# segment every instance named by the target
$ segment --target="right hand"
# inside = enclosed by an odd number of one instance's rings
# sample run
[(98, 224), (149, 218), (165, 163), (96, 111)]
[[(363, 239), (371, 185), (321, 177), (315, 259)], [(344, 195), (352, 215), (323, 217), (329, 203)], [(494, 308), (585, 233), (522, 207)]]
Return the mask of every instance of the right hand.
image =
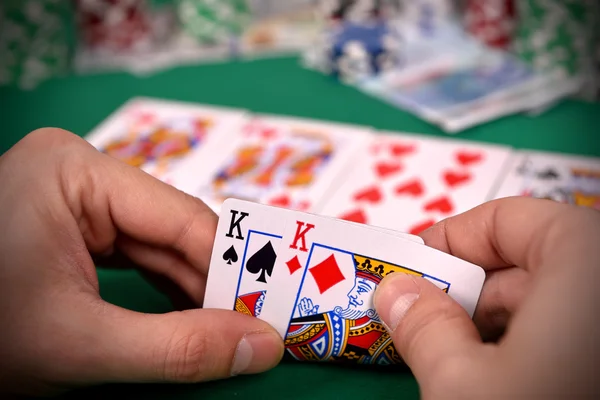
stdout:
[[(527, 198), (510, 198), (489, 202), (465, 213), (445, 220), (422, 233), (425, 244), (483, 267), (488, 273), (473, 321), (452, 298), (424, 279), (401, 274), (392, 274), (383, 280), (376, 291), (374, 299), (376, 310), (390, 330), (395, 346), (416, 377), (424, 398), (518, 398), (531, 399), (600, 397), (600, 321), (600, 213), (591, 209), (561, 204), (552, 201)], [(496, 342), (484, 342), (483, 338), (502, 338)]]

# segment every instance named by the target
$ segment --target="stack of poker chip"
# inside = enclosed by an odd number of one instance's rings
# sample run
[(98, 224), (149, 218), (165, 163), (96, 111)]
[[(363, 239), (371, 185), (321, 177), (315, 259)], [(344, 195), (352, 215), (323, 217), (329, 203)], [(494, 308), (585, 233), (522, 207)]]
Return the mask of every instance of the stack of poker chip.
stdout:
[(465, 22), (466, 30), (476, 39), (488, 46), (501, 49), (508, 49), (512, 41), (513, 37), (515, 21), (515, 0), (469, 0), (466, 2), (465, 15)]
[(595, 45), (597, 40), (598, 18), (599, 5), (597, 0), (521, 0), (516, 3), (517, 7), (518, 23), (513, 49), (515, 53), (539, 71), (550, 73), (557, 77), (566, 79), (578, 77), (583, 82), (580, 96), (585, 97), (593, 96), (595, 91), (598, 71), (594, 64)]
[(149, 6), (145, 0), (76, 0), (76, 19), (79, 30), (79, 36), (81, 43), (88, 51), (115, 54), (148, 49), (152, 44), (152, 36), (150, 12)]
[(0, 85), (15, 86), (24, 89), (32, 89), (42, 82), (53, 77), (66, 75), (70, 70), (72, 59), (74, 34), (72, 23), (72, 10), (69, 2), (62, 0), (1, 0), (0, 5)]
[(233, 38), (239, 36), (249, 24), (251, 20), (250, 8), (245, 0), (177, 0), (177, 15), (183, 30), (191, 37), (199, 43), (206, 44), (221, 44), (229, 41)]

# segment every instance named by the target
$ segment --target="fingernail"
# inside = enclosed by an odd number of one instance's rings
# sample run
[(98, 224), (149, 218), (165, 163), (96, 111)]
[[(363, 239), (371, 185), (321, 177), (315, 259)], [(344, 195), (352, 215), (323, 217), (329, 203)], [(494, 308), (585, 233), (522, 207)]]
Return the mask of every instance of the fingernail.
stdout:
[(419, 297), (420, 289), (412, 276), (401, 273), (393, 273), (382, 280), (375, 293), (373, 300), (375, 308), (389, 332), (393, 332), (411, 307)]
[(269, 332), (258, 332), (244, 335), (238, 344), (236, 350), (231, 371), (232, 376), (243, 374), (252, 374), (262, 372), (272, 368), (280, 361), (283, 350), (283, 342), (281, 338), (277, 333)]

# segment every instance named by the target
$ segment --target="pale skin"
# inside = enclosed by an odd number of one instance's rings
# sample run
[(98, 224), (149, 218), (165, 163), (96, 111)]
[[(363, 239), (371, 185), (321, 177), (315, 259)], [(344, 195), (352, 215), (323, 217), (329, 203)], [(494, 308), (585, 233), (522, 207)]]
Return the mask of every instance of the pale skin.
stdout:
[[(284, 349), (280, 337), (266, 322), (231, 311), (200, 309), (218, 217), (204, 203), (101, 153), (73, 134), (55, 129), (43, 129), (30, 134), (0, 158), (0, 327), (0, 393), (52, 395), (77, 387), (107, 382), (198, 382), (266, 371), (279, 363)], [(600, 212), (534, 199), (507, 199), (488, 203), (438, 224), (421, 234), (427, 245), (482, 266), (488, 274), (473, 321), (450, 297), (425, 280), (396, 274), (386, 277), (375, 292), (375, 307), (391, 332), (398, 351), (414, 373), (424, 398), (575, 398), (600, 393), (596, 377), (599, 365), (599, 324)], [(159, 315), (141, 314), (106, 303), (100, 297), (95, 261), (103, 259), (137, 267), (161, 287), (167, 287), (174, 300), (184, 299), (188, 309)]]

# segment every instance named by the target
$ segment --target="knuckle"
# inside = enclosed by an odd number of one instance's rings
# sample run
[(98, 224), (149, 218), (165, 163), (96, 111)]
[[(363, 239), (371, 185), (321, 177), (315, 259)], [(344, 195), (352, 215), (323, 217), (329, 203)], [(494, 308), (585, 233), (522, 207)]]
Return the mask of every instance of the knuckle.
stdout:
[(87, 153), (84, 150), (91, 148), (91, 144), (78, 136), (68, 131), (57, 128), (41, 128), (31, 132), (18, 142), (11, 151), (17, 159), (21, 158), (22, 153), (27, 153), (27, 157), (35, 156), (38, 161), (38, 165), (43, 165), (47, 166), (43, 170), (53, 170), (52, 165), (64, 168), (65, 164), (70, 165), (75, 159), (75, 165), (73, 168), (84, 166)]
[(41, 128), (33, 131), (26, 136), (21, 141), (21, 145), (28, 148), (39, 149), (46, 151), (50, 149), (62, 148), (65, 146), (70, 146), (74, 144), (81, 144), (83, 140), (78, 136), (68, 131), (58, 128), (52, 128), (49, 127), (45, 128)]
[(208, 339), (205, 333), (198, 332), (182, 335), (176, 335), (173, 339), (169, 341), (163, 366), (163, 375), (167, 381), (195, 382), (202, 379), (203, 371), (206, 367), (206, 355), (209, 349)]

